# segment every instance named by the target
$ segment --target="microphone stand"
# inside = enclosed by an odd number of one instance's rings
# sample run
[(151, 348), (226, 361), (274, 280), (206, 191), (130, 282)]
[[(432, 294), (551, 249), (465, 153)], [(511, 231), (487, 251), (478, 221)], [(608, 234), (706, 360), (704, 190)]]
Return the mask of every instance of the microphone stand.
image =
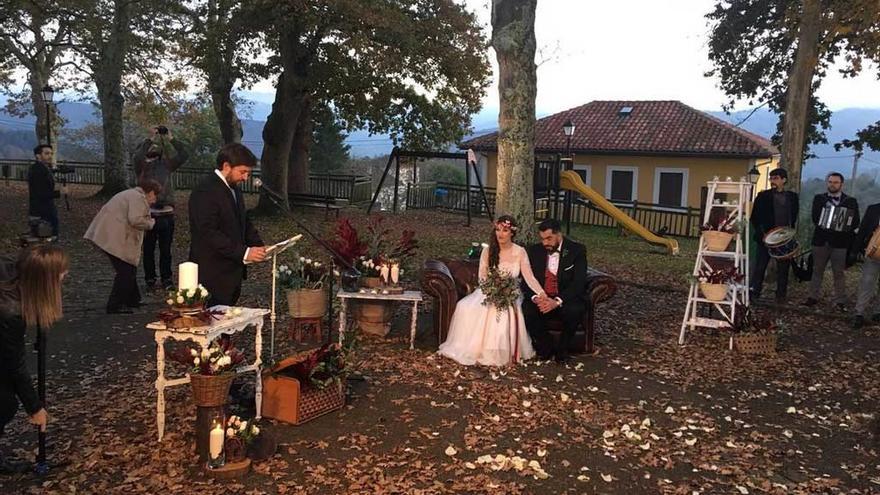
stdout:
[[(354, 266), (342, 257), (335, 249), (305, 226), (292, 212), (281, 204), (279, 195), (264, 185), (260, 184), (256, 187), (280, 210), (284, 211), (293, 222), (327, 252), (331, 255), (331, 270), (329, 279), (327, 327), (327, 337), (325, 342), (329, 344), (333, 318), (333, 287), (334, 273), (337, 260), (349, 271), (359, 277), (360, 273)], [(271, 347), (272, 359), (274, 359), (274, 332), (276, 317), (275, 307), (276, 275), (276, 257), (278, 253), (273, 253), (272, 280), (272, 305), (270, 317), (270, 322), (272, 330), (272, 343)]]

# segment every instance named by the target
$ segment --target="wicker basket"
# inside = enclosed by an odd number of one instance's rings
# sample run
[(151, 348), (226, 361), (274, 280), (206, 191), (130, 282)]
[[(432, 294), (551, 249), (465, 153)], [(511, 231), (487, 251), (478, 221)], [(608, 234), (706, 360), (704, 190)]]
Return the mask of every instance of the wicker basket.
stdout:
[(735, 351), (746, 354), (759, 354), (764, 355), (776, 353), (777, 335), (773, 334), (736, 334), (731, 337), (733, 344), (732, 346)]
[(323, 289), (298, 289), (296, 290), (288, 290), (286, 294), (287, 296), (289, 312), (290, 316), (296, 318), (316, 318), (324, 316), (326, 313), (328, 300), (326, 291)]
[(345, 401), (342, 382), (338, 381), (322, 389), (310, 387), (304, 387), (295, 377), (285, 375), (284, 369), (295, 365), (307, 357), (308, 352), (300, 355), (287, 358), (281, 361), (270, 371), (263, 374), (263, 416), (294, 424), (299, 425), (325, 414), (342, 408)]
[(705, 246), (708, 251), (719, 252), (726, 251), (734, 236), (733, 234), (719, 231), (704, 231), (702, 235), (705, 242)]
[(196, 405), (200, 407), (213, 407), (225, 405), (227, 402), (231, 384), (235, 377), (235, 373), (226, 373), (219, 375), (206, 375), (194, 374), (190, 375), (190, 382), (193, 393), (193, 399)]
[(726, 298), (728, 290), (727, 284), (716, 284), (701, 282), (700, 285), (700, 289), (704, 297), (708, 300), (716, 302), (722, 301)]

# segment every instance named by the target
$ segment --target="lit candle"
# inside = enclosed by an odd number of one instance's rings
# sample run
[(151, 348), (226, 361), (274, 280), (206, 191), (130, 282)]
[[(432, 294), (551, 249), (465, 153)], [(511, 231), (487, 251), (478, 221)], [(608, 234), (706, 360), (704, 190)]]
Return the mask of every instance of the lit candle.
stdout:
[(383, 281), (383, 282), (387, 283), (388, 281), (389, 273), (389, 269), (387, 264), (383, 264), (380, 269), (380, 276)]
[(179, 273), (178, 290), (189, 289), (195, 289), (198, 285), (198, 264), (191, 262), (180, 263), (178, 268)]
[(392, 283), (396, 286), (398, 284), (399, 276), (399, 263), (395, 263), (391, 266), (390, 275)]
[(212, 429), (210, 433), (210, 457), (212, 460), (217, 458), (221, 455), (223, 447), (225, 435), (222, 427), (218, 422)]

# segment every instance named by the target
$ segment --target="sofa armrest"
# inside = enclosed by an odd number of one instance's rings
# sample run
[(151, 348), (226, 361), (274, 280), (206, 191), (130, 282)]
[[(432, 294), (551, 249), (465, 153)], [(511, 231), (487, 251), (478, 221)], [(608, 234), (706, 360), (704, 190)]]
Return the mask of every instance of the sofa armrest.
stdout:
[(445, 263), (435, 260), (428, 260), (424, 263), (421, 280), (421, 287), (423, 292), (434, 299), (433, 322), (435, 332), (438, 336), (439, 342), (444, 342), (458, 299), (458, 295), (453, 277)]
[(587, 280), (587, 289), (590, 305), (585, 316), (584, 326), (585, 328), (585, 351), (589, 354), (595, 354), (595, 330), (596, 314), (598, 309), (598, 305), (612, 298), (617, 293), (617, 287), (615, 279), (611, 276), (597, 270), (589, 269)]

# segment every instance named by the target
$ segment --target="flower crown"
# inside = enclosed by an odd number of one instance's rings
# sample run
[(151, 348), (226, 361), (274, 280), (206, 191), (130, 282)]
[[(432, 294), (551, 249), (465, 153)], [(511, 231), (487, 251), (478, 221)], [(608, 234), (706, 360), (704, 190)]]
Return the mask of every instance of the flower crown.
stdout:
[(498, 226), (509, 229), (512, 232), (517, 232), (518, 228), (518, 227), (511, 222), (512, 221), (505, 219), (507, 220), (500, 221), (496, 221), (496, 226)]

